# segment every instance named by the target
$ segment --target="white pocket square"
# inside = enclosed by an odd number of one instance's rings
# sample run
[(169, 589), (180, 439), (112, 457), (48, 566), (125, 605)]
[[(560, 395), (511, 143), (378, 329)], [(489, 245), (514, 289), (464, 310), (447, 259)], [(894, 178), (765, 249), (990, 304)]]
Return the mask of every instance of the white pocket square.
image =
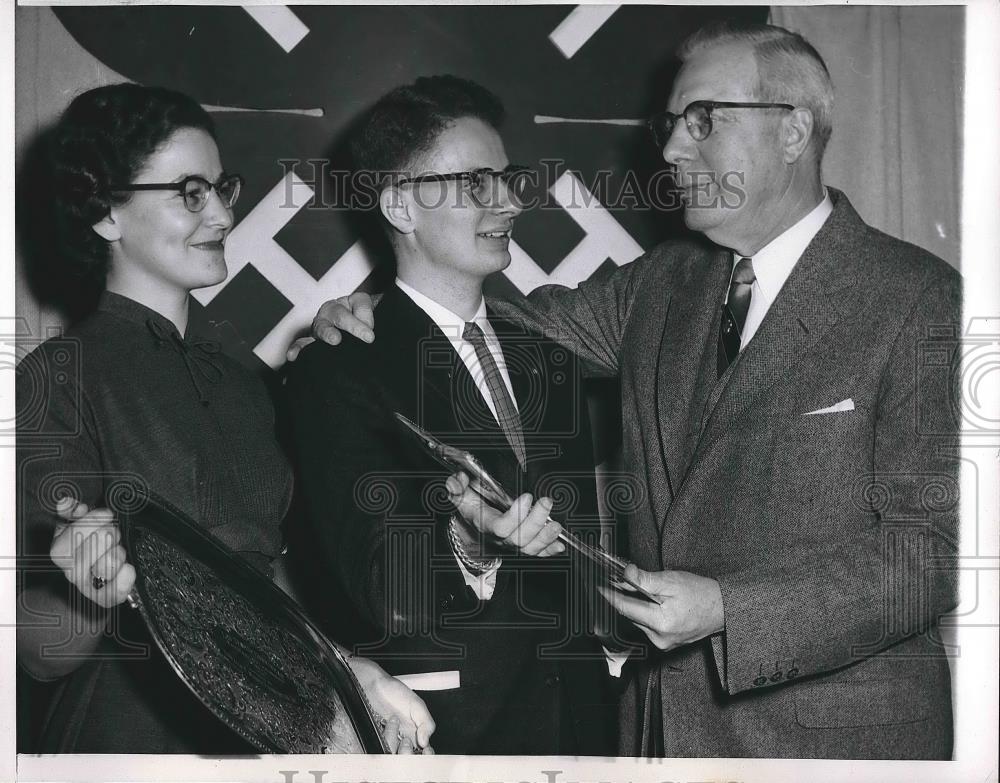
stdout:
[(801, 414), (804, 416), (825, 414), (848, 411), (853, 411), (855, 406), (852, 398), (848, 398), (831, 406)]

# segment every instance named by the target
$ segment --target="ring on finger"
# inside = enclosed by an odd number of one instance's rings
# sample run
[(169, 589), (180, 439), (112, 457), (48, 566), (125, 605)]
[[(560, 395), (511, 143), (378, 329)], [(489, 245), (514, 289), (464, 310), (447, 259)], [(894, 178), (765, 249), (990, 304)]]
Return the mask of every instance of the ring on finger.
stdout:
[(123, 561), (123, 554), (121, 557), (118, 552), (121, 547), (116, 547), (109, 550), (101, 556), (91, 565), (89, 570), (92, 580), (92, 585), (95, 590), (100, 590), (110, 582), (113, 577), (99, 576), (95, 574), (95, 569), (105, 574), (110, 573), (115, 574), (119, 567), (119, 563)]
[(90, 572), (91, 578), (91, 583), (94, 590), (100, 591), (107, 585), (108, 581), (105, 577), (94, 574), (92, 568)]

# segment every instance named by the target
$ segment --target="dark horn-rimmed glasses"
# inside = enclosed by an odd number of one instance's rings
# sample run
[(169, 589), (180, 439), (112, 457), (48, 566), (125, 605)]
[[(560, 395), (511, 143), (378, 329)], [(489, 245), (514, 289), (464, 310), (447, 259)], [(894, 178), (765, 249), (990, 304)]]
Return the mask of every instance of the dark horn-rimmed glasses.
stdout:
[(655, 114), (647, 120), (647, 126), (651, 132), (657, 148), (662, 150), (669, 140), (678, 121), (683, 118), (691, 137), (696, 141), (703, 141), (710, 135), (713, 129), (712, 111), (717, 108), (750, 109), (772, 109), (793, 110), (795, 106), (785, 103), (761, 102), (737, 102), (700, 100), (690, 103), (679, 115), (666, 111)]
[(218, 194), (225, 207), (230, 208), (237, 202), (244, 180), (239, 174), (223, 174), (213, 183), (198, 175), (188, 176), (178, 182), (166, 183), (114, 184), (109, 189), (114, 192), (130, 191), (174, 190), (183, 196), (185, 207), (191, 212), (200, 212), (205, 208), (212, 189)]
[(526, 166), (510, 164), (501, 170), (482, 168), (470, 171), (437, 174), (432, 173), (401, 179), (394, 183), (398, 186), (428, 182), (438, 182), (457, 181), (462, 183), (479, 206), (487, 206), (496, 202), (499, 183), (503, 183), (511, 197), (519, 206), (523, 207), (524, 197), (532, 178), (533, 170)]

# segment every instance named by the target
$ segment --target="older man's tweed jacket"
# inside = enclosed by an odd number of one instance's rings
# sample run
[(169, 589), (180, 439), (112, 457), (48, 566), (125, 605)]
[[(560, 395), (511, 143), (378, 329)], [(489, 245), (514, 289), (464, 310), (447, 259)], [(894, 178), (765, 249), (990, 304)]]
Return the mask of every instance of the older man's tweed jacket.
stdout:
[[(648, 488), (646, 499), (626, 519), (631, 558), (644, 570), (679, 569), (718, 579), (724, 603), (725, 632), (630, 666), (633, 680), (622, 707), (623, 753), (649, 752), (658, 731), (666, 756), (908, 758), (949, 758), (953, 746), (949, 667), (934, 623), (955, 604), (952, 556), (957, 532), (957, 454), (950, 368), (960, 316), (960, 277), (938, 258), (865, 225), (843, 194), (831, 190), (836, 208), (798, 262), (755, 336), (720, 381), (716, 381), (716, 332), (732, 265), (729, 252), (694, 243), (666, 243), (606, 278), (569, 289), (547, 286), (503, 311), (572, 346), (597, 368), (620, 377), (625, 464)], [(805, 416), (850, 399), (854, 409)], [(660, 700), (660, 726), (651, 722), (653, 699)]]

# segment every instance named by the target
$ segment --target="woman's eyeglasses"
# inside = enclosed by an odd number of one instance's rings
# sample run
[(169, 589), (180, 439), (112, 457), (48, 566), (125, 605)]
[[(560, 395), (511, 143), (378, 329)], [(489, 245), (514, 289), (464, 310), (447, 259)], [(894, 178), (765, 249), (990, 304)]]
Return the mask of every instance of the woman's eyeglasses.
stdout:
[(499, 183), (503, 183), (512, 199), (520, 206), (529, 183), (531, 171), (529, 167), (511, 164), (501, 171), (485, 168), (470, 171), (439, 174), (427, 174), (400, 180), (395, 185), (415, 184), (430, 182), (460, 181), (480, 207), (496, 203)]
[(231, 209), (237, 200), (244, 180), (239, 174), (222, 174), (214, 184), (199, 175), (189, 176), (178, 182), (172, 183), (147, 183), (123, 185), (111, 185), (110, 191), (133, 191), (174, 190), (183, 196), (185, 207), (191, 212), (201, 212), (207, 203), (210, 193), (214, 189), (226, 207)]
[(678, 121), (683, 117), (691, 137), (696, 141), (703, 141), (710, 135), (713, 129), (712, 111), (717, 108), (760, 109), (775, 109), (794, 110), (794, 105), (783, 103), (706, 101), (702, 100), (691, 102), (680, 115), (665, 111), (652, 116), (647, 122), (657, 148), (661, 150), (665, 147)]

